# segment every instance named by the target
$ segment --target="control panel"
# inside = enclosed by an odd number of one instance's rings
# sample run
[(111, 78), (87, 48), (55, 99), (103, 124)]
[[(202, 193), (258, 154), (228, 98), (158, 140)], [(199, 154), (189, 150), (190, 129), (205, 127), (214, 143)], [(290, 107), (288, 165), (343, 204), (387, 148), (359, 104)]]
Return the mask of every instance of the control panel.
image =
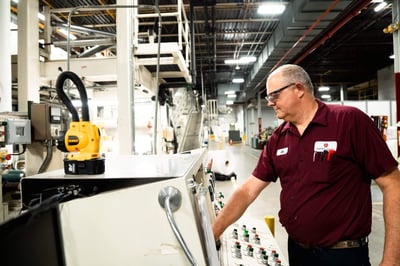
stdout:
[(286, 266), (288, 265), (285, 260), (280, 254), (280, 250), (275, 239), (266, 224), (252, 219), (241, 219), (226, 229), (224, 234), (221, 237), (221, 246), (220, 255), (221, 265), (229, 266), (233, 265), (252, 266), (258, 265), (277, 266)]
[(32, 136), (34, 141), (41, 141), (59, 137), (63, 128), (62, 108), (59, 106), (51, 105), (47, 103), (32, 103), (30, 107), (31, 113), (32, 132)]
[(15, 144), (31, 144), (31, 125), (30, 120), (26, 119), (14, 118), (7, 118), (0, 121), (0, 146)]

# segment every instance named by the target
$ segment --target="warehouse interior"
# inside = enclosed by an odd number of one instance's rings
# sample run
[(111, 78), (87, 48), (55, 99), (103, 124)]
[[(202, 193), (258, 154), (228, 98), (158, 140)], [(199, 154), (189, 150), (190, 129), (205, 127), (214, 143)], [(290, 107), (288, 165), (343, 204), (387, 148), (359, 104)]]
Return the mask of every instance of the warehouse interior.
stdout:
[[(324, 102), (355, 106), (377, 119), (377, 123), (394, 157), (398, 158), (399, 85), (397, 75), (400, 55), (398, 51), (399, 2), (386, 0), (346, 0), (320, 1), (314, 0), (262, 1), (170, 0), (158, 1), (136, 0), (11, 0), (1, 2), (1, 13), (10, 12), (0, 20), (0, 69), (5, 69), (0, 80), (0, 132), (2, 183), (0, 222), (14, 218), (36, 198), (21, 199), (21, 180), (26, 179), (25, 188), (33, 195), (37, 189), (45, 191), (48, 187), (61, 186), (76, 198), (97, 193), (85, 191), (88, 186), (103, 190), (135, 186), (137, 181), (120, 182), (119, 178), (127, 178), (131, 175), (139, 176), (149, 189), (167, 175), (188, 176), (174, 170), (173, 158), (184, 161), (193, 152), (193, 164), (189, 164), (190, 172), (206, 166), (207, 152), (227, 150), (234, 154), (243, 154), (245, 163), (255, 164), (255, 156), (259, 156), (267, 137), (281, 122), (266, 104), (266, 78), (271, 71), (284, 64), (299, 64), (309, 73), (314, 85), (314, 95)], [(76, 151), (61, 143), (70, 125), (81, 125), (82, 118), (74, 119), (73, 108), (81, 118), (87, 113), (89, 125), (95, 129), (83, 133), (97, 139), (97, 144), (89, 147), (96, 150), (95, 177), (78, 177), (80, 185), (58, 177), (75, 173), (66, 166), (66, 159), (76, 162), (69, 156)], [(158, 161), (155, 169), (139, 171), (127, 170), (119, 161), (124, 162), (127, 156), (139, 156), (146, 167), (148, 160)], [(242, 173), (237, 181), (215, 183), (215, 193), (219, 189), (228, 195), (251, 173), (247, 166), (237, 166), (236, 172)], [(381, 198), (378, 189), (373, 186), (374, 199), (375, 231), (383, 236), (382, 227)], [(283, 261), (287, 257), (285, 232), (276, 220), (276, 242), (282, 252)], [(283, 8), (279, 14), (261, 14), (260, 7), (265, 4), (280, 4)], [(73, 73), (65, 78), (70, 79), (74, 84), (59, 84), (60, 76), (66, 71)], [(380, 253), (383, 239), (374, 237), (371, 244)], [(269, 213), (277, 217), (279, 200), (277, 196)], [(67, 245), (67, 262), (78, 251)], [(248, 216), (259, 216), (259, 201)], [(66, 90), (72, 106), (60, 95), (60, 90)], [(118, 181), (105, 185), (99, 175)], [(164, 161), (164, 156), (171, 156), (167, 161), (168, 167), (157, 165)], [(198, 149), (206, 152), (198, 164)], [(76, 208), (68, 199), (64, 209)], [(210, 254), (206, 265), (213, 265), (214, 257)], [(185, 259), (181, 251), (178, 265)], [(279, 193), (279, 188), (273, 187), (272, 194)], [(109, 170), (116, 164), (121, 170)], [(203, 253), (211, 252), (202, 246)], [(83, 204), (94, 204), (88, 199)], [(202, 244), (211, 241), (201, 239)], [(55, 179), (49, 183), (47, 177)], [(106, 193), (105, 197), (114, 197)], [(32, 182), (37, 177), (39, 182)]]
[[(186, 71), (180, 64), (163, 64), (160, 71), (164, 79), (164, 72), (171, 72), (170, 76), (165, 78), (165, 82), (186, 82), (194, 84), (199, 92), (210, 98), (218, 97), (218, 84), (231, 84), (234, 75), (246, 77), (245, 82), (239, 88), (234, 102), (245, 104), (263, 88), (266, 74), (278, 65), (289, 62), (300, 64), (308, 70), (316, 85), (326, 85), (332, 87), (331, 100), (340, 100), (339, 87), (346, 87), (346, 99), (357, 100), (377, 97), (376, 88), (377, 70), (393, 65), (393, 59), (389, 58), (394, 52), (392, 34), (382, 31), (392, 23), (392, 11), (390, 2), (379, 12), (373, 11), (380, 1), (297, 1), (293, 4), (288, 1), (279, 1), (288, 7), (282, 15), (258, 15), (257, 8), (263, 2), (231, 1), (193, 1), (189, 4), (183, 1), (167, 1), (159, 4), (160, 12), (167, 14), (161, 27), (161, 42), (183, 42), (179, 48), (186, 63), (196, 64)], [(71, 58), (88, 58), (101, 54), (108, 56), (117, 56), (116, 45), (116, 9), (101, 9), (77, 12), (71, 16), (71, 32), (76, 40), (70, 40)], [(68, 13), (75, 7), (114, 5), (117, 1), (39, 1), (39, 11), (44, 15), (47, 9), (49, 20), (39, 22), (39, 35), (44, 41), (40, 50), (42, 56), (48, 60), (50, 45), (66, 50), (67, 38), (59, 30), (68, 30)], [(135, 42), (144, 43), (157, 37), (157, 17), (143, 15), (138, 18), (139, 26)], [(225, 64), (224, 60), (237, 59), (246, 56), (255, 56), (257, 61), (243, 65), (233, 64)], [(93, 78), (95, 86), (106, 87), (116, 81), (114, 79), (97, 81)], [(11, 1), (11, 17), (16, 23), (18, 11), (16, 2)], [(144, 64), (148, 71), (154, 74), (156, 67)], [(180, 37), (184, 31), (193, 31), (194, 34), (186, 36)], [(141, 1), (138, 5), (152, 5), (152, 2)], [(51, 27), (50, 33), (43, 30), (44, 26)], [(144, 8), (143, 13), (153, 12)], [(13, 83), (18, 79), (14, 74)], [(178, 19), (184, 23), (178, 23)]]

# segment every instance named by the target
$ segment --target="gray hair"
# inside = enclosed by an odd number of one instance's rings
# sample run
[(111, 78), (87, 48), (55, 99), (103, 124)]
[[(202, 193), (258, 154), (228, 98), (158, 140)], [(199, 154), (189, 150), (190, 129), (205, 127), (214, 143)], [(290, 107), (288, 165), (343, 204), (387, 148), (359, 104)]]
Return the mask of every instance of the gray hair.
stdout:
[(302, 83), (313, 95), (314, 90), (312, 82), (310, 77), (308, 73), (301, 67), (297, 65), (291, 64), (286, 64), (279, 67), (269, 74), (267, 81), (268, 84), (268, 80), (273, 76), (278, 73), (281, 73), (283, 78), (287, 83), (298, 82)]

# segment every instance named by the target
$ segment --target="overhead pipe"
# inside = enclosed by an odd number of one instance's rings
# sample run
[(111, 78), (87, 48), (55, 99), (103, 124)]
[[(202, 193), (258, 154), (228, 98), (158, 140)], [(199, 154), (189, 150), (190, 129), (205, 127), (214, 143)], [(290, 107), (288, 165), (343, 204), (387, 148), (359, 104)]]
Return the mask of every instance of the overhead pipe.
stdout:
[[(285, 54), (281, 57), (271, 70), (272, 71), (279, 66), (282, 62), (297, 46), (300, 43), (304, 40), (321, 21), (322, 19), (328, 15), (331, 11), (340, 1), (341, 0), (336, 0), (319, 16), (317, 20), (312, 23), (312, 24), (297, 41), (293, 44), (291, 48), (287, 50)], [(308, 50), (309, 53), (307, 55), (313, 51), (314, 50)], [(321, 44), (322, 43), (318, 42), (319, 43)]]
[[(70, 55), (71, 39), (70, 41), (71, 27), (74, 25), (71, 25), (71, 20), (72, 14), (79, 11), (80, 10), (92, 11), (103, 10), (115, 9), (120, 8), (147, 8), (154, 9), (155, 11), (158, 15), (159, 19), (159, 23), (161, 23), (161, 15), (159, 10), (158, 5), (117, 5), (112, 4), (110, 5), (93, 5), (79, 6), (71, 8), (65, 9), (70, 11), (69, 12), (68, 17), (67, 22), (68, 20), (67, 26), (68, 24), (67, 33), (67, 69), (69, 72), (70, 68)], [(157, 70), (156, 76), (157, 76), (157, 88), (159, 83), (158, 79), (159, 75), (159, 74)], [(160, 50), (160, 40), (158, 43), (158, 53)], [(159, 52), (157, 57), (159, 63), (159, 56), (160, 58)], [(158, 71), (159, 69), (159, 64), (157, 64), (157, 69)]]
[[(71, 29), (77, 32), (84, 33), (89, 33), (107, 36), (115, 37), (116, 35), (116, 33), (102, 31), (85, 27), (81, 26), (71, 25)], [(52, 26), (55, 27), (61, 28), (68, 29), (68, 25), (64, 23), (60, 22), (52, 22)]]
[(97, 45), (93, 47), (86, 50), (80, 54), (79, 54), (78, 58), (82, 58), (89, 57), (95, 55), (95, 54), (112, 47), (115, 45), (104, 46), (100, 45)]
[[(76, 46), (81, 47), (98, 45), (105, 46), (112, 46), (116, 44), (116, 39), (114, 38), (103, 38), (99, 39), (90, 39), (78, 40), (70, 41), (69, 45), (71, 46), (78, 47)], [(51, 43), (54, 45), (54, 46), (64, 48), (68, 46), (68, 42), (66, 41), (55, 41)]]
[[(305, 51), (304, 51), (302, 55), (293, 62), (293, 64), (299, 64), (303, 60), (317, 48), (323, 44), (327, 40), (330, 38), (340, 29), (348, 22), (353, 18), (358, 15), (358, 13), (370, 3), (370, 0), (365, 0), (359, 4), (355, 7), (338, 23), (315, 43)], [(294, 50), (297, 45), (307, 37), (314, 28), (318, 25), (322, 18), (323, 18), (341, 1), (337, 0), (331, 4), (324, 12), (307, 30), (296, 42), (278, 61), (271, 69), (270, 72), (271, 72), (280, 65), (285, 58)], [(255, 87), (256, 89), (261, 86), (265, 83), (267, 77), (264, 77)]]
[(296, 59), (294, 63), (297, 64), (301, 62), (303, 60), (317, 48), (327, 41), (329, 39), (346, 24), (352, 19), (358, 15), (360, 11), (366, 7), (371, 1), (369, 0), (365, 0), (358, 5), (353, 9), (340, 21), (321, 38), (313, 45), (304, 52), (300, 57)]

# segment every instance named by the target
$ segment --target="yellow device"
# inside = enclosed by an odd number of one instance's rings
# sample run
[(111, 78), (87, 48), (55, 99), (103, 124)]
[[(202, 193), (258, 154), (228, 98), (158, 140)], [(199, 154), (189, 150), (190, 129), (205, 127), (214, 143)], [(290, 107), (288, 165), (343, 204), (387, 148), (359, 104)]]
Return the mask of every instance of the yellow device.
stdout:
[(71, 152), (67, 157), (70, 160), (77, 160), (79, 161), (95, 159), (101, 157), (99, 153), (100, 145), (100, 135), (99, 130), (96, 125), (86, 121), (82, 121), (80, 122), (71, 122), (68, 130), (65, 136), (65, 141), (67, 150)]
[[(58, 141), (57, 148), (64, 152), (68, 152), (68, 154), (64, 160), (64, 169), (66, 174), (102, 174), (105, 170), (105, 159), (99, 154), (100, 146), (100, 131), (96, 125), (92, 124), (89, 120), (89, 113), (87, 93), (82, 81), (75, 73), (68, 71), (61, 73), (57, 80), (56, 87), (57, 93), (60, 98), (72, 115), (72, 119), (69, 128), (63, 137)], [(64, 91), (64, 82), (69, 78), (76, 86), (79, 92), (82, 104), (82, 118), (79, 118), (79, 114), (69, 98)]]

